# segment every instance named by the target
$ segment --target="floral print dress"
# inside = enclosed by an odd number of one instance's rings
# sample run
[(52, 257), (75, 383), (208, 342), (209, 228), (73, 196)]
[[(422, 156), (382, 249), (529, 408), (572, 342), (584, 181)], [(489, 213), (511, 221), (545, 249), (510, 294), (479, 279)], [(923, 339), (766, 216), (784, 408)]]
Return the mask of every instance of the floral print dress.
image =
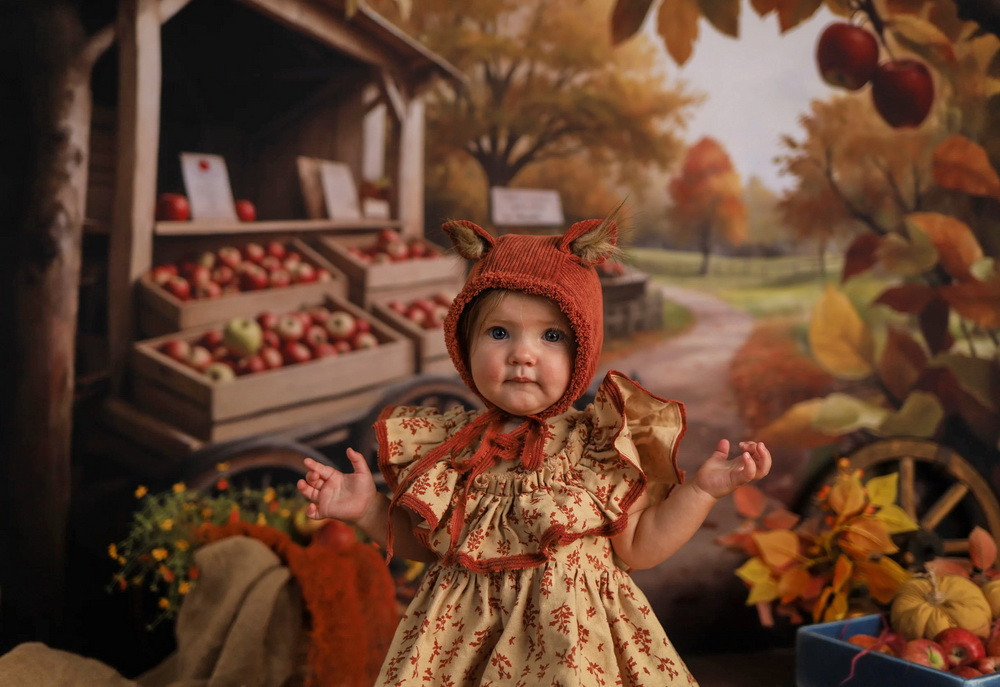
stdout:
[[(380, 440), (380, 467), (394, 493), (394, 505), (410, 509), (417, 537), (438, 555), (401, 621), (378, 680), (377, 685), (505, 686), (534, 685), (577, 687), (696, 684), (666, 636), (644, 596), (612, 551), (609, 537), (624, 528), (629, 508), (647, 488), (654, 499), (663, 497), (683, 478), (676, 465), (676, 446), (684, 431), (683, 405), (653, 396), (623, 375), (612, 372), (605, 378), (592, 405), (550, 418), (532, 430), (541, 438), (540, 465), (525, 467), (526, 432), (501, 433), (502, 418), (483, 420), (483, 413), (458, 408), (442, 413), (430, 408), (398, 407), (387, 409), (375, 427)], [(479, 439), (442, 453), (433, 449), (462, 432)]]

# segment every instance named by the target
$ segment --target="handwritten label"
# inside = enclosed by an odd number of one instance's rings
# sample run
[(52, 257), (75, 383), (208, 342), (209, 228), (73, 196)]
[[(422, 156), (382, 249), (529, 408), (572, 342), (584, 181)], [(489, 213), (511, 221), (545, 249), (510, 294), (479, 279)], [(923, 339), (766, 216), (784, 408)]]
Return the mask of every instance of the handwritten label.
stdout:
[(498, 226), (558, 226), (564, 224), (564, 218), (558, 191), (541, 189), (519, 189), (500, 187), (491, 187), (491, 194), (493, 222)]
[(218, 155), (184, 152), (180, 154), (183, 179), (190, 205), (192, 218), (198, 220), (237, 220), (234, 201), (227, 168), (224, 158)]

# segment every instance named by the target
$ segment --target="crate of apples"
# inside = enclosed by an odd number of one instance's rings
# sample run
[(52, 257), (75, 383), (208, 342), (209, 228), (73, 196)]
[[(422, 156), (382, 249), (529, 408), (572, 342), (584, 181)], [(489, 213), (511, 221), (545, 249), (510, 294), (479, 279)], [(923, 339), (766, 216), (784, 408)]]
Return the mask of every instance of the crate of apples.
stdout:
[(417, 371), (449, 374), (454, 372), (447, 350), (443, 334), (443, 324), (455, 295), (454, 291), (439, 290), (405, 298), (391, 298), (373, 303), (372, 310), (380, 317), (414, 342)]
[[(1000, 668), (1000, 634), (995, 631), (987, 638), (983, 638), (966, 629), (959, 627), (950, 627), (939, 632), (932, 639), (923, 637), (908, 640), (900, 634), (890, 630), (877, 636), (864, 633), (853, 634), (847, 638), (848, 642), (860, 647), (897, 657), (907, 661), (935, 669), (945, 671), (963, 678), (971, 678), (997, 673)], [(996, 680), (1000, 685), (1000, 676)]]
[(157, 265), (139, 280), (139, 325), (144, 335), (151, 336), (225, 322), (234, 312), (257, 312), (268, 309), (284, 312), (303, 302), (321, 299), (324, 295), (344, 296), (347, 289), (345, 276), (303, 242), (294, 239), (287, 241), (251, 242), (204, 251), (196, 257)]

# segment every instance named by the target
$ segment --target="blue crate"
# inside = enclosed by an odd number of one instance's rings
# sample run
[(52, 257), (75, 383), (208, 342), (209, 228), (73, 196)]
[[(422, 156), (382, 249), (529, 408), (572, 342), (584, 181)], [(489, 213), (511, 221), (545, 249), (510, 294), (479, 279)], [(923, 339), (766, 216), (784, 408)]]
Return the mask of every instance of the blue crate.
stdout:
[(798, 629), (796, 636), (795, 667), (796, 687), (1000, 687), (1000, 673), (973, 678), (964, 678), (875, 651), (868, 652), (855, 663), (853, 678), (844, 682), (851, 672), (851, 661), (861, 652), (861, 648), (847, 642), (847, 638), (858, 633), (877, 635), (883, 630), (880, 615), (869, 615), (848, 620), (803, 626)]

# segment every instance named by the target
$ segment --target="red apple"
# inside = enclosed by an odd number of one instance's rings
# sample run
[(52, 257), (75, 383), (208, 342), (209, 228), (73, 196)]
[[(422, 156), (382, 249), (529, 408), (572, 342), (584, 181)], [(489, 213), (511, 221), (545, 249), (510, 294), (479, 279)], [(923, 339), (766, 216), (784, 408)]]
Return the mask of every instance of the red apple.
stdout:
[(301, 318), (294, 314), (285, 314), (280, 317), (276, 326), (275, 330), (283, 341), (298, 341), (303, 338), (305, 331), (305, 326)]
[(243, 249), (243, 253), (246, 259), (255, 262), (259, 262), (266, 254), (264, 247), (258, 243), (252, 242), (245, 245)]
[(203, 346), (197, 345), (191, 347), (188, 359), (188, 364), (195, 369), (203, 372), (215, 361), (210, 351)]
[(314, 347), (320, 344), (328, 343), (329, 340), (327, 331), (324, 326), (313, 324), (306, 328), (303, 338), (308, 345)]
[(276, 369), (282, 367), (284, 362), (282, 354), (278, 347), (268, 345), (263, 347), (262, 347), (258, 353), (259, 357), (264, 361), (268, 369)]
[(221, 330), (214, 329), (206, 332), (200, 337), (198, 343), (212, 351), (214, 350), (223, 344), (223, 335)]
[(893, 128), (914, 127), (919, 126), (929, 114), (934, 98), (934, 85), (930, 72), (922, 62), (912, 59), (899, 59), (885, 62), (879, 65), (872, 79), (872, 98), (876, 109), (883, 119)]
[(257, 216), (255, 205), (251, 201), (244, 199), (235, 200), (235, 209), (237, 217), (242, 221), (247, 222), (255, 221)]
[(284, 342), (281, 350), (285, 364), (294, 364), (308, 361), (312, 359), (312, 353), (308, 346), (300, 341), (289, 340)]
[(276, 240), (271, 240), (266, 244), (265, 249), (266, 254), (280, 260), (284, 258), (287, 252), (285, 245), (281, 242)]
[(211, 280), (199, 283), (195, 286), (194, 297), (197, 298), (215, 298), (221, 296), (223, 292), (222, 286), (214, 281)]
[(289, 272), (282, 268), (280, 269), (276, 269), (270, 272), (270, 286), (277, 288), (289, 286), (292, 282), (292, 278)]
[(283, 265), (280, 259), (272, 255), (264, 255), (259, 262), (260, 266), (269, 272), (272, 272), (276, 270), (283, 269)]
[(355, 322), (356, 328), (356, 332), (371, 332), (371, 324), (368, 320), (361, 318), (356, 318)]
[(426, 257), (428, 247), (426, 243), (422, 238), (417, 237), (411, 239), (408, 243), (408, 253), (411, 258), (421, 258)]
[(277, 314), (272, 311), (263, 311), (258, 314), (256, 320), (263, 330), (273, 330), (276, 326), (280, 318)]
[(313, 358), (333, 357), (339, 354), (336, 346), (328, 341), (324, 341), (311, 345), (310, 346), (312, 352)]
[(320, 282), (329, 282), (333, 280), (333, 276), (331, 272), (325, 268), (317, 268), (315, 281)]
[(214, 360), (219, 361), (228, 361), (232, 356), (231, 351), (224, 345), (219, 345), (213, 348), (210, 348)]
[(178, 269), (176, 265), (172, 264), (164, 264), (153, 267), (150, 273), (150, 277), (154, 284), (162, 286), (172, 277), (178, 275)]
[(325, 325), (331, 313), (326, 307), (321, 306), (317, 306), (307, 310), (311, 323), (323, 326)]
[(973, 663), (986, 656), (985, 646), (980, 638), (968, 630), (960, 627), (952, 627), (941, 631), (934, 637), (934, 641), (938, 643), (944, 651), (949, 666), (955, 666)]
[(302, 261), (302, 257), (300, 253), (294, 250), (287, 250), (284, 256), (280, 258), (287, 270), (294, 266), (300, 264)]
[(990, 674), (1000, 671), (1000, 656), (987, 656), (977, 661), (973, 666), (983, 674)]
[(297, 283), (310, 283), (316, 281), (317, 273), (316, 268), (305, 262), (300, 262), (295, 264), (290, 269), (293, 281)]
[(218, 261), (234, 270), (238, 269), (243, 260), (240, 250), (234, 246), (224, 246), (217, 251)]
[(377, 347), (379, 343), (375, 335), (370, 332), (358, 332), (351, 340), (351, 345), (354, 350), (368, 349)]
[(446, 307), (451, 307), (455, 294), (444, 292), (437, 292), (432, 296), (432, 300), (437, 304)]
[(388, 245), (403, 241), (402, 240), (400, 235), (397, 231), (388, 228), (378, 231), (376, 238), (376, 245), (380, 250), (384, 250)]
[(404, 313), (405, 317), (419, 326), (424, 326), (429, 317), (427, 310), (417, 305), (410, 305)]
[(191, 218), (189, 200), (183, 194), (173, 193), (161, 193), (158, 197), (156, 205), (155, 216), (156, 220), (163, 221), (186, 221)]
[(267, 288), (269, 285), (269, 276), (266, 270), (258, 265), (251, 263), (244, 263), (239, 274), (239, 284), (241, 289), (246, 290), (258, 290)]
[(386, 302), (386, 307), (400, 315), (405, 315), (406, 310), (407, 306), (403, 301), (396, 299)]
[(326, 327), (330, 337), (336, 340), (344, 340), (352, 338), (357, 330), (355, 317), (346, 311), (338, 310), (331, 313), (326, 323)]
[(281, 344), (281, 338), (274, 329), (267, 329), (263, 331), (263, 345), (276, 348), (279, 348)]
[(867, 649), (870, 649), (884, 653), (890, 654), (892, 653), (888, 646), (877, 636), (865, 634), (855, 634), (847, 638), (848, 643)]
[(937, 643), (932, 640), (924, 638), (919, 638), (908, 641), (900, 655), (901, 658), (922, 665), (942, 670), (947, 670), (947, 661), (943, 650)]
[(950, 673), (963, 678), (973, 678), (981, 676), (985, 674), (969, 665), (958, 665), (960, 666), (955, 666), (949, 669)]
[(822, 79), (832, 86), (855, 90), (859, 89), (870, 81), (878, 64), (879, 48), (876, 37), (865, 29), (846, 22), (836, 22), (827, 26), (821, 34), (817, 43), (816, 56), (817, 63)]
[(218, 266), (212, 271), (211, 280), (217, 283), (221, 286), (227, 286), (232, 283), (235, 278), (236, 273), (234, 269), (226, 264), (223, 264)]
[(195, 286), (201, 284), (211, 281), (211, 271), (209, 267), (199, 263), (188, 263), (183, 271), (185, 277)]
[(175, 275), (169, 278), (163, 287), (175, 297), (181, 300), (188, 300), (191, 296), (191, 286), (189, 281), (183, 277)]
[(185, 362), (190, 358), (191, 345), (187, 341), (180, 339), (171, 339), (161, 344), (159, 349), (161, 353), (179, 362)]
[(350, 341), (346, 340), (338, 340), (333, 342), (333, 344), (338, 353), (347, 353), (353, 351), (352, 346)]
[(411, 256), (409, 247), (402, 241), (396, 241), (386, 245), (382, 251), (387, 254), (392, 261), (397, 262), (408, 260)]
[(267, 364), (260, 355), (251, 355), (239, 359), (236, 370), (238, 374), (242, 375), (259, 373), (264, 371), (269, 368)]

